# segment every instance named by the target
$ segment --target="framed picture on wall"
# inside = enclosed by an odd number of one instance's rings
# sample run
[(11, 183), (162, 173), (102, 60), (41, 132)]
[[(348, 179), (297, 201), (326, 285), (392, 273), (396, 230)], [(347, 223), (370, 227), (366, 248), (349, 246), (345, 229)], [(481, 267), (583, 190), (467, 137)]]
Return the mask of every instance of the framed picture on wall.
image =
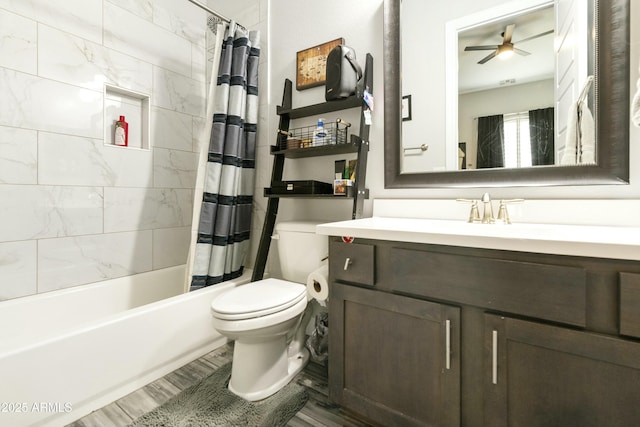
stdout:
[(326, 63), (329, 52), (335, 47), (344, 43), (344, 38), (340, 38), (297, 52), (296, 57), (296, 89), (300, 90), (323, 85), (326, 80)]
[(412, 119), (411, 102), (411, 95), (406, 95), (402, 97), (402, 105), (401, 103), (402, 111), (402, 120), (404, 121), (408, 121)]

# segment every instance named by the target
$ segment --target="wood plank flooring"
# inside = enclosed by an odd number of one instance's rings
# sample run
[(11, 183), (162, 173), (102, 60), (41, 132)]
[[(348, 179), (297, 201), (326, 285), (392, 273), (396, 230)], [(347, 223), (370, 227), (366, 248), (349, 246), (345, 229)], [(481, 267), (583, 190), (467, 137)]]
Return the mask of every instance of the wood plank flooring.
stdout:
[[(232, 343), (221, 347), (132, 393), (68, 425), (67, 427), (120, 427), (125, 426), (144, 414), (150, 411), (202, 378), (208, 375), (232, 359), (233, 347)], [(371, 425), (359, 419), (328, 400), (327, 375), (326, 367), (310, 362), (305, 369), (292, 380), (308, 388), (309, 399), (305, 406), (288, 422), (287, 427), (370, 427)]]

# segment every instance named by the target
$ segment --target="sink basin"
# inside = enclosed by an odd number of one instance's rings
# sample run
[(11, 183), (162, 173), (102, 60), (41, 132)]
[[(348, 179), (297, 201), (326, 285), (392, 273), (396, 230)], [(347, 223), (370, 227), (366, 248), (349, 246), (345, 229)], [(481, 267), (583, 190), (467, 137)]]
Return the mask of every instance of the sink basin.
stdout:
[(372, 239), (483, 248), (606, 258), (640, 260), (640, 227), (630, 227), (523, 223), (514, 223), (509, 225), (469, 223), (463, 220), (415, 219), (384, 217), (374, 217), (361, 219), (322, 224), (317, 227), (318, 234)]

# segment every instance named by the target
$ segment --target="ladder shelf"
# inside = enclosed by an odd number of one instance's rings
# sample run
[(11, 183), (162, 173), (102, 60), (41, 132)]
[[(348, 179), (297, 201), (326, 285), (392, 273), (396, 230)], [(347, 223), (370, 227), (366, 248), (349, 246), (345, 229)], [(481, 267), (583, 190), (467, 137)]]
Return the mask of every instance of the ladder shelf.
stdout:
[[(264, 189), (264, 196), (268, 198), (267, 207), (265, 218), (252, 277), (252, 281), (261, 280), (263, 277), (279, 205), (279, 199), (284, 198), (304, 198), (328, 200), (351, 200), (353, 204), (352, 219), (362, 218), (364, 200), (369, 197), (369, 191), (365, 187), (367, 158), (369, 147), (369, 125), (365, 119), (365, 113), (369, 108), (364, 101), (364, 90), (371, 94), (373, 86), (373, 57), (367, 53), (363, 82), (358, 86), (356, 95), (344, 99), (332, 101), (296, 108), (292, 108), (292, 83), (290, 79), (285, 79), (282, 104), (275, 109), (280, 118), (276, 143), (270, 147), (270, 152), (274, 157), (271, 179), (271, 186)], [(295, 159), (344, 154), (357, 153), (357, 166), (355, 172), (355, 185), (353, 189), (353, 195), (315, 194), (285, 194), (272, 192), (272, 186), (282, 182), (285, 159)], [(346, 110), (353, 108), (360, 108), (360, 135), (351, 135), (349, 142), (312, 147), (298, 148), (286, 148), (286, 134), (289, 130), (290, 120), (295, 119), (320, 115), (325, 113)]]

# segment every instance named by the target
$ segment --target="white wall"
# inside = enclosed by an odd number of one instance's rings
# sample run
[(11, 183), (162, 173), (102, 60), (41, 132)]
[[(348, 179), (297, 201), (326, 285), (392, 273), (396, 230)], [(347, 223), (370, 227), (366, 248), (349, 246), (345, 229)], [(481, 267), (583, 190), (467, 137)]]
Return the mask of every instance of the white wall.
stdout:
[[(361, 61), (366, 51), (374, 55), (374, 93), (376, 102), (370, 139), (371, 147), (367, 172), (367, 186), (371, 189), (371, 198), (477, 198), (487, 190), (482, 188), (464, 189), (405, 189), (393, 190), (384, 188), (383, 122), (382, 35), (383, 22), (382, 13), (383, 0), (356, 0), (347, 2), (331, 0), (321, 2), (285, 0), (275, 0), (270, 2), (271, 81), (272, 85), (269, 127), (274, 136), (278, 121), (274, 106), (280, 103), (281, 95), (280, 88), (285, 77), (295, 81), (295, 55), (297, 51), (343, 36), (348, 44), (355, 48)], [(631, 128), (631, 185), (624, 186), (516, 187), (489, 190), (495, 198), (564, 199), (591, 198), (637, 198), (640, 194), (640, 153), (638, 145), (640, 141), (640, 129)], [(331, 219), (349, 219), (349, 209), (341, 210), (335, 202), (311, 203), (305, 200), (288, 203), (281, 203), (281, 211), (284, 217), (284, 206), (296, 203), (290, 215)], [(635, 23), (640, 22), (640, 8), (632, 1), (631, 65), (632, 91), (635, 91), (635, 82), (638, 77), (640, 31)], [(444, 76), (444, 55), (437, 49), (443, 49), (444, 35), (441, 40), (432, 41), (433, 45), (426, 46), (431, 58), (443, 58), (441, 64), (435, 59), (429, 63), (434, 76)], [(294, 93), (294, 106), (322, 102), (323, 90), (314, 88)], [(449, 9), (433, 3), (436, 10), (423, 19), (443, 14)], [(264, 185), (268, 185), (269, 167), (258, 174)], [(323, 168), (321, 159), (306, 165), (307, 168)], [(436, 123), (426, 127), (426, 132), (440, 132), (435, 127), (440, 125)], [(370, 215), (372, 206), (370, 201), (365, 205)], [(476, 9), (470, 8), (464, 13), (472, 13)], [(602, 208), (606, 210), (606, 201)], [(444, 130), (444, 119), (441, 123)]]
[[(0, 300), (69, 287), (184, 264), (188, 250), (199, 135), (205, 119), (205, 45), (206, 13), (185, 0), (0, 0), (0, 201)], [(104, 118), (104, 82), (151, 96), (151, 150), (105, 146), (105, 129), (113, 124), (110, 117)], [(262, 22), (266, 30), (266, 0), (244, 0), (233, 2), (210, 1), (212, 8), (226, 6), (222, 13), (252, 29)]]
[[(362, 1), (291, 1), (271, 0), (269, 13), (270, 25), (270, 77), (271, 85), (269, 117), (269, 130), (270, 140), (260, 148), (260, 159), (269, 158), (269, 164), (265, 169), (262, 162), (258, 167), (259, 188), (269, 184), (272, 160), (267, 146), (274, 143), (279, 118), (274, 107), (282, 103), (282, 93), (285, 77), (293, 81), (293, 107), (324, 102), (324, 86), (299, 91), (295, 89), (296, 52), (343, 36), (346, 45), (354, 48), (359, 63), (364, 67), (365, 55), (370, 52), (374, 59), (374, 88), (375, 106), (370, 134), (371, 147), (367, 181), (370, 187), (380, 180), (375, 176), (381, 174), (383, 117), (382, 110), (382, 15), (382, 0)], [(344, 200), (317, 201), (306, 199), (297, 200), (281, 199), (278, 220), (295, 218), (324, 219), (347, 219), (351, 217), (351, 202)], [(330, 182), (333, 176), (335, 157), (313, 159), (289, 160), (285, 162), (285, 179), (316, 179)], [(333, 116), (329, 115), (324, 118), (338, 117), (356, 121), (353, 127), (358, 134), (359, 118), (356, 111), (338, 112)], [(314, 119), (293, 121), (290, 127), (298, 127), (313, 123)], [(257, 202), (266, 206), (266, 199)]]

